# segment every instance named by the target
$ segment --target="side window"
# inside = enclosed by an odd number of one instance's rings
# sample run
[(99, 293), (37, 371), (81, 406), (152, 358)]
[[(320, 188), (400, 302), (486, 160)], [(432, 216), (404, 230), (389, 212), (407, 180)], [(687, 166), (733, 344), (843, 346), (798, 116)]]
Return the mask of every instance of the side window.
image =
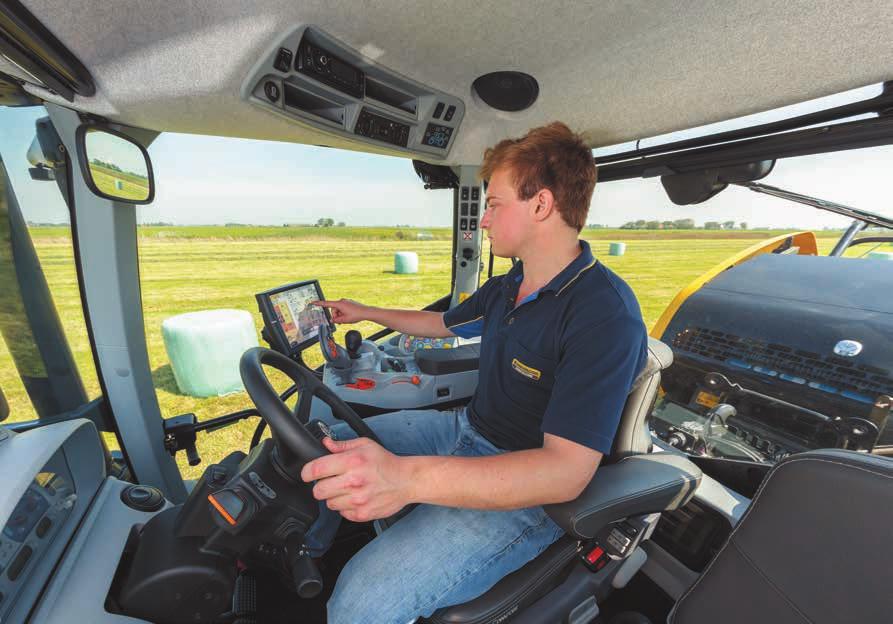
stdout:
[(47, 114), (43, 107), (0, 108), (0, 182), (0, 316), (0, 388), (8, 404), (11, 423), (59, 416), (77, 409), (100, 396), (101, 392), (82, 308), (75, 264), (69, 213), (55, 180), (33, 179), (29, 170), (37, 165), (29, 150), (35, 138), (35, 122)]
[[(885, 187), (893, 149), (883, 147), (779, 160), (770, 174), (758, 183), (773, 195), (733, 185), (697, 206), (674, 206), (656, 179), (613, 182), (597, 186), (585, 238), (590, 239), (596, 256), (630, 283), (639, 300), (648, 328), (652, 328), (680, 291), (715, 266), (722, 268), (709, 279), (710, 288), (694, 287), (681, 307), (668, 309), (668, 322), (656, 333), (674, 349), (674, 364), (662, 374), (660, 393), (651, 422), (653, 430), (663, 441), (692, 454), (771, 464), (793, 453), (816, 448), (845, 447), (863, 450), (893, 445), (893, 434), (876, 402), (892, 392), (890, 344), (866, 320), (882, 299), (877, 298), (891, 274), (893, 231), (883, 227), (866, 227), (840, 258), (828, 257), (854, 219), (801, 203), (805, 195), (893, 219)], [(773, 239), (772, 252), (733, 266), (730, 258), (752, 247), (764, 246)], [(813, 231), (819, 258), (798, 256), (799, 245), (809, 249), (811, 241), (791, 238), (789, 233)], [(854, 423), (873, 422), (859, 430), (862, 437), (844, 437), (842, 425), (855, 417)], [(800, 203), (777, 196), (779, 188), (799, 195)]]
[[(204, 379), (210, 367), (226, 367), (215, 373), (222, 383), (214, 391), (233, 392), (224, 396), (191, 396), (187, 379), (180, 379), (179, 358), (165, 343), (162, 327), (177, 315), (223, 309), (249, 312), (252, 322), (239, 336), (222, 334), (219, 341), (231, 340), (237, 353), (252, 342), (244, 340), (246, 330), (260, 346), (267, 346), (260, 334), (263, 323), (254, 294), (297, 281), (318, 279), (327, 299), (350, 298), (370, 305), (419, 309), (448, 294), (450, 288), (452, 197), (450, 191), (425, 191), (408, 160), (292, 144), (163, 133), (150, 147), (157, 187), (156, 201), (138, 210), (141, 290), (150, 364), (162, 414), (166, 418), (193, 411), (200, 421), (253, 406), (239, 386), (223, 383), (236, 376), (237, 356), (225, 362), (196, 362)], [(258, 419), (252, 418), (236, 426), (197, 437), (203, 464), (193, 469), (180, 463), (185, 476), (192, 477), (232, 449), (246, 450)], [(381, 328), (366, 321), (355, 326), (339, 326), (336, 338), (341, 343), (346, 329), (357, 329), (366, 337)], [(303, 353), (309, 366), (321, 365), (323, 357), (316, 347)], [(281, 377), (278, 389), (284, 390), (288, 383)]]

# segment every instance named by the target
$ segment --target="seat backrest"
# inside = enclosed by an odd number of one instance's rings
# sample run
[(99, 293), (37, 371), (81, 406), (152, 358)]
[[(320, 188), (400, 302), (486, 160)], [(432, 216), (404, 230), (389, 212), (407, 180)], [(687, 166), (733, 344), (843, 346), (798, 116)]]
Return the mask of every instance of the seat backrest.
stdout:
[(607, 458), (608, 462), (617, 461), (626, 456), (650, 452), (652, 445), (648, 424), (651, 412), (655, 402), (660, 385), (661, 371), (669, 367), (673, 360), (673, 352), (669, 346), (657, 339), (648, 336), (648, 358), (644, 367), (635, 380), (626, 402), (614, 441), (611, 455)]
[(667, 621), (672, 624), (738, 624), (762, 622), (777, 624), (823, 624), (835, 622), (893, 622), (893, 592), (890, 581), (893, 564), (893, 540), (889, 539), (893, 522), (893, 459), (839, 450), (822, 450), (793, 455), (775, 466), (767, 475), (748, 510), (708, 568), (673, 608)]

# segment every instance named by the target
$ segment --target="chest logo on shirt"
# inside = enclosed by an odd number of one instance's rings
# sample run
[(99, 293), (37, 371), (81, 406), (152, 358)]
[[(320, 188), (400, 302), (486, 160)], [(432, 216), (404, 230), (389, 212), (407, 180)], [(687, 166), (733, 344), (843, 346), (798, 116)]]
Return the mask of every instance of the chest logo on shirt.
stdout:
[(512, 359), (512, 368), (523, 376), (533, 380), (539, 380), (542, 374), (540, 370), (531, 367), (526, 365), (516, 358)]

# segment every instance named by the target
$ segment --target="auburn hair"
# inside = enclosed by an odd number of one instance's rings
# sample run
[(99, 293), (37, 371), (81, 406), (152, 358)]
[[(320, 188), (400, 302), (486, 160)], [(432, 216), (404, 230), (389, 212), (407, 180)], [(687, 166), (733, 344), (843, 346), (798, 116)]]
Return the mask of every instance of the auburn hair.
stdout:
[(495, 171), (504, 167), (508, 169), (516, 192), (521, 200), (528, 200), (544, 188), (549, 189), (555, 198), (557, 210), (565, 222), (579, 232), (584, 228), (597, 178), (596, 165), (591, 151), (580, 134), (573, 133), (566, 124), (556, 121), (544, 126), (529, 130), (523, 137), (503, 140), (485, 151), (479, 177), (488, 182)]

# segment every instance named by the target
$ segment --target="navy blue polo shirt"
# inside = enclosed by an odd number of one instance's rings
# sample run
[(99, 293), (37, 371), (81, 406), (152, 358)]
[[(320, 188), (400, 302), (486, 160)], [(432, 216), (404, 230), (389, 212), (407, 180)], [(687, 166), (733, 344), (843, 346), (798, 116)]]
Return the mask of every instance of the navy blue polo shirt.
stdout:
[(478, 387), (469, 405), (469, 421), (476, 430), (501, 449), (514, 450), (541, 448), (545, 432), (608, 454), (632, 383), (647, 359), (647, 335), (636, 298), (627, 283), (595, 259), (587, 242), (580, 240), (581, 254), (542, 288), (514, 306), (523, 275), (523, 263), (517, 262), (507, 274), (491, 278), (467, 300), (444, 314), (444, 325), (458, 337), (482, 336)]

